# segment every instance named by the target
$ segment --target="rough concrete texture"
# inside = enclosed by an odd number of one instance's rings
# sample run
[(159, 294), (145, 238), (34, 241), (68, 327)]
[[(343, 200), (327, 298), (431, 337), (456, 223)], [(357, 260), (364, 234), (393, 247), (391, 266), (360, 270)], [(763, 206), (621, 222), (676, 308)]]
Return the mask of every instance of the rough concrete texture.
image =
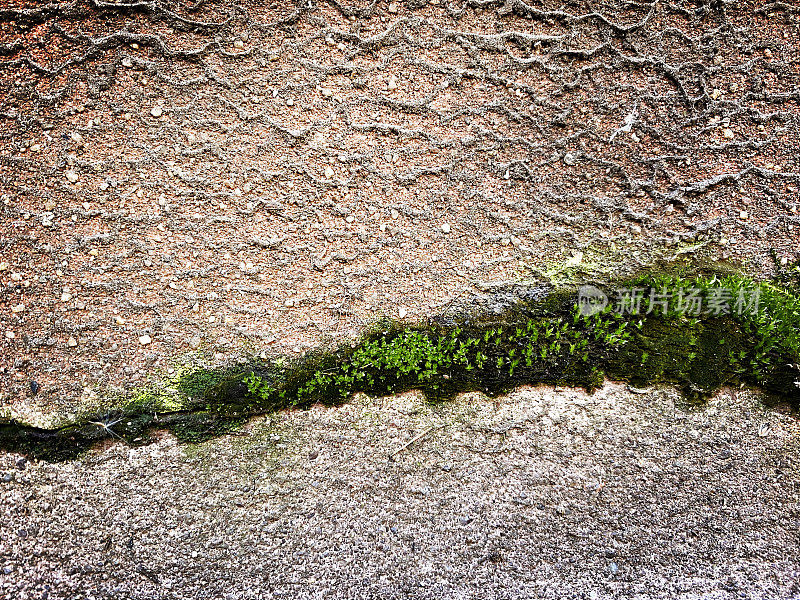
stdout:
[(0, 414), (47, 426), (55, 411), (70, 411), (96, 394), (137, 387), (200, 353), (217, 365), (249, 353), (300, 353), (327, 341), (356, 335), (380, 315), (423, 319), (488, 282), (543, 278), (541, 273), (569, 265), (598, 270), (631, 270), (660, 256), (703, 254), (709, 258), (742, 260), (754, 275), (769, 272), (771, 246), (787, 259), (798, 252), (800, 14), (792, 3), (755, 1), (585, 2), (498, 0), (375, 2), (360, 0), (133, 2), (4, 0), (0, 12)]
[[(221, 365), (252, 354), (298, 353), (356, 335), (381, 315), (419, 320), (470, 299), (497, 307), (563, 271), (620, 272), (675, 256), (739, 260), (752, 275), (769, 274), (771, 247), (787, 260), (798, 253), (800, 11), (793, 3), (756, 1), (597, 2), (498, 0), (371, 2), (360, 0), (134, 2), (0, 0), (0, 415), (46, 426), (83, 404), (160, 379), (182, 361)], [(114, 443), (72, 463), (44, 464), (0, 454), (0, 599), (179, 598), (799, 598), (800, 544), (798, 537), (798, 421), (745, 392), (724, 391), (705, 406), (687, 409), (670, 389), (636, 394), (610, 383), (594, 396), (571, 390), (525, 389), (495, 401), (473, 394), (434, 408), (414, 394), (257, 418), (239, 434), (183, 447), (168, 436), (139, 449)]]
[(495, 401), (473, 393), (434, 407), (414, 393), (379, 400), (360, 397), (343, 407), (287, 412), (252, 421), (240, 434), (185, 447), (166, 436), (153, 445), (133, 449), (117, 443), (68, 464), (17, 463), (19, 456), (2, 456), (5, 478), (0, 486), (0, 597), (22, 600), (37, 598), (460, 598), (800, 598), (800, 505), (800, 425), (794, 417), (764, 406), (753, 392), (725, 390), (703, 407), (687, 407), (671, 389), (631, 390), (611, 382), (593, 395), (574, 390), (527, 387)]

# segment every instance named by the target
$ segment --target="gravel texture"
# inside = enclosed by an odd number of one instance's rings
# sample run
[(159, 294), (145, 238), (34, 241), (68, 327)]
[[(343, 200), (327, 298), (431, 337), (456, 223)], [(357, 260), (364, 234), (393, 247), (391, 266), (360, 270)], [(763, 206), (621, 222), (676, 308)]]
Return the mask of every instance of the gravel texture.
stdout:
[(242, 433), (194, 446), (182, 446), (166, 435), (153, 445), (133, 449), (116, 443), (69, 464), (19, 463), (19, 456), (0, 456), (0, 598), (215, 598), (631, 598), (776, 599), (800, 597), (800, 504), (800, 423), (779, 408), (768, 409), (748, 390), (726, 390), (703, 406), (687, 407), (671, 389), (630, 390), (611, 382), (593, 395), (571, 389), (524, 388), (495, 401), (473, 393), (434, 407), (414, 393), (379, 399), (360, 397), (343, 407), (287, 412), (252, 421)]
[(491, 282), (536, 278), (565, 264), (628, 270), (662, 256), (702, 254), (745, 261), (755, 275), (769, 271), (771, 246), (784, 258), (797, 254), (800, 14), (792, 4), (756, 1), (567, 3), (478, 0), (391, 3), (176, 1), (129, 2), (5, 0), (0, 8), (0, 412), (42, 426), (97, 394), (133, 388), (200, 354), (217, 365), (249, 353), (295, 353), (356, 334), (380, 315), (421, 319)]

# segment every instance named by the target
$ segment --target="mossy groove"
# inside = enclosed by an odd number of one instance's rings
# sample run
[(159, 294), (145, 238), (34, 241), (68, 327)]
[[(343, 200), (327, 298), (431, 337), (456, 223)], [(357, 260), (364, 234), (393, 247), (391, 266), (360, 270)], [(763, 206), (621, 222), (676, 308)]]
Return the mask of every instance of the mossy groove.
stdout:
[(408, 326), (389, 321), (378, 322), (356, 343), (310, 354), (298, 360), (254, 360), (245, 365), (216, 371), (198, 370), (181, 375), (175, 386), (185, 399), (180, 410), (163, 411), (156, 394), (142, 394), (116, 413), (102, 414), (56, 430), (44, 430), (13, 423), (0, 426), (0, 448), (55, 460), (73, 457), (100, 440), (114, 437), (132, 443), (145, 443), (153, 429), (168, 429), (183, 441), (198, 441), (232, 430), (251, 416), (291, 407), (305, 408), (315, 403), (338, 404), (358, 392), (379, 396), (419, 388), (433, 401), (449, 398), (460, 392), (478, 390), (494, 396), (523, 384), (547, 383), (580, 386), (592, 391), (606, 378), (625, 380), (639, 386), (664, 381), (681, 386), (689, 398), (702, 399), (723, 385), (744, 383), (757, 386), (800, 406), (800, 266), (793, 264), (781, 269), (774, 281), (757, 282), (736, 274), (684, 275), (675, 271), (644, 275), (601, 288), (610, 293), (616, 286), (658, 292), (669, 290), (678, 299), (693, 293), (707, 299), (720, 289), (726, 289), (732, 301), (757, 292), (758, 306), (742, 311), (707, 311), (694, 315), (667, 301), (659, 312), (646, 304), (637, 314), (619, 312), (610, 304), (596, 314), (584, 315), (577, 305), (575, 289), (554, 289), (543, 302), (521, 303), (499, 316), (464, 315), (451, 324), (436, 320), (422, 325)]

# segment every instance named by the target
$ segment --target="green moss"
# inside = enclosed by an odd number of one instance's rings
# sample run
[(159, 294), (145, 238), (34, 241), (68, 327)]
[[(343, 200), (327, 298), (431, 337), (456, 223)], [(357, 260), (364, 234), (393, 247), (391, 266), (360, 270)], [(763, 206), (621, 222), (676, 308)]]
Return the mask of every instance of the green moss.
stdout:
[[(600, 285), (612, 301), (601, 311), (590, 315), (581, 314), (574, 289), (556, 289), (542, 302), (519, 305), (499, 316), (464, 314), (456, 325), (429, 324), (409, 327), (386, 321), (376, 323), (358, 343), (311, 354), (299, 360), (256, 360), (238, 369), (190, 369), (170, 379), (171, 405), (154, 390), (139, 395), (117, 414), (99, 416), (53, 432), (11, 425), (0, 428), (0, 447), (42, 456), (65, 455), (109, 436), (135, 443), (146, 442), (151, 428), (171, 429), (183, 441), (197, 442), (235, 429), (251, 415), (289, 407), (306, 407), (314, 403), (337, 404), (358, 392), (383, 395), (420, 388), (431, 400), (442, 400), (464, 391), (482, 391), (494, 396), (522, 384), (548, 383), (582, 386), (591, 391), (607, 377), (629, 381), (637, 386), (667, 381), (681, 386), (690, 398), (703, 398), (726, 383), (754, 384), (800, 404), (800, 311), (800, 272), (796, 264), (780, 270), (775, 281), (759, 283), (733, 273), (692, 273), (683, 265), (672, 265), (655, 275), (647, 274), (613, 284)], [(618, 309), (615, 289), (641, 289), (642, 307), (636, 315)], [(695, 315), (683, 310), (693, 297), (706, 302), (706, 310)], [(707, 309), (721, 299), (720, 290), (726, 290), (729, 311)], [(756, 296), (759, 306), (747, 306)]]

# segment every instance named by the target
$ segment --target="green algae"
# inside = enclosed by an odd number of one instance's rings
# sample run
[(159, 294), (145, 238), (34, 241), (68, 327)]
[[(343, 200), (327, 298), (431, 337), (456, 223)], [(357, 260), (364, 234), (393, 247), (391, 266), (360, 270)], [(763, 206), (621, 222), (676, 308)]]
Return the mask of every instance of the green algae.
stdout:
[[(71, 459), (102, 439), (120, 439), (132, 444), (148, 443), (151, 430), (167, 429), (184, 442), (197, 442), (234, 430), (252, 416), (286, 408), (305, 408), (316, 403), (339, 404), (358, 392), (378, 396), (419, 388), (432, 401), (441, 401), (470, 390), (497, 396), (525, 383), (580, 386), (592, 391), (607, 378), (627, 381), (636, 386), (665, 382), (680, 386), (688, 398), (701, 400), (724, 385), (755, 385), (800, 407), (800, 313), (800, 266), (793, 264), (779, 269), (775, 280), (758, 282), (731, 272), (695, 270), (683, 263), (664, 266), (657, 272), (595, 286), (609, 298), (606, 307), (588, 315), (579, 307), (575, 286), (554, 288), (541, 302), (521, 302), (499, 315), (474, 314), (466, 309), (457, 319), (437, 319), (411, 326), (389, 321), (376, 322), (357, 343), (311, 353), (299, 359), (254, 359), (243, 365), (216, 370), (199, 368), (182, 371), (170, 379), (166, 396), (155, 387), (141, 392), (119, 410), (96, 415), (56, 430), (44, 430), (13, 423), (0, 425), (0, 448), (50, 460)], [(689, 312), (680, 302), (694, 297), (718, 307), (722, 289), (729, 309)], [(642, 290), (640, 311), (626, 310), (625, 290)]]

